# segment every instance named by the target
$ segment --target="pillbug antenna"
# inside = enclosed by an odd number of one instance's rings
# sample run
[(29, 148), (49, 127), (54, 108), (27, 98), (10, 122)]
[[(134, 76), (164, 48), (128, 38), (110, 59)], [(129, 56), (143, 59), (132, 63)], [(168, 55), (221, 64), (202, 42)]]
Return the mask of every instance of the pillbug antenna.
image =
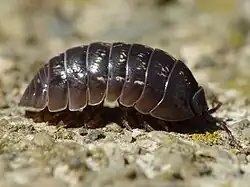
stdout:
[(220, 101), (218, 105), (217, 105), (213, 108), (208, 111), (208, 115), (206, 115), (206, 120), (209, 122), (214, 123), (218, 123), (221, 128), (225, 130), (228, 135), (230, 139), (230, 145), (234, 146), (235, 147), (239, 148), (240, 146), (230, 130), (227, 125), (226, 122), (219, 118), (211, 116), (211, 114), (218, 110), (221, 106), (222, 104)]
[(219, 102), (218, 100), (218, 104), (214, 107), (208, 110), (208, 114), (211, 114), (215, 112), (222, 106), (222, 102)]
[(222, 119), (211, 116), (211, 114), (212, 114), (218, 110), (222, 105), (222, 102), (221, 102), (217, 100), (216, 102), (218, 103), (217, 105), (212, 108), (208, 110), (206, 118), (209, 122), (214, 123), (218, 123), (221, 128), (224, 129), (229, 136), (230, 140), (230, 145), (237, 147), (240, 147), (236, 139), (233, 135), (229, 128), (228, 127), (225, 121), (222, 120)]

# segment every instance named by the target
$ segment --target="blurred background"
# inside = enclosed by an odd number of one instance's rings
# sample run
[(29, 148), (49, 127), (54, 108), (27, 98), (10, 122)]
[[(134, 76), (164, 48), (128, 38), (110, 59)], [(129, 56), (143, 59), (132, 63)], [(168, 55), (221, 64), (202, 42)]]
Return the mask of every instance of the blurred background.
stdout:
[(250, 21), (250, 1), (246, 0), (149, 0), (55, 0), (42, 0), (38, 1), (30, 0), (1, 0), (0, 5), (0, 69), (1, 107), (16, 101), (38, 69), (52, 57), (68, 48), (94, 41), (121, 41), (133, 43), (141, 43), (165, 50), (174, 56), (183, 60), (191, 69), (199, 82), (206, 87), (211, 88), (216, 92), (225, 94), (236, 99), (241, 93), (249, 99), (250, 83), (249, 79), (250, 57), (250, 39), (249, 35)]

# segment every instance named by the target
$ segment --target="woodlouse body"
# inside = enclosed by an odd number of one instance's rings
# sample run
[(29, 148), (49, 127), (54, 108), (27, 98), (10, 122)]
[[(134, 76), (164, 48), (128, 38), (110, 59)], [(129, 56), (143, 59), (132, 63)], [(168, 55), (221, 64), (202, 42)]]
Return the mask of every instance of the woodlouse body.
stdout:
[(120, 42), (112, 43), (95, 42), (85, 45), (71, 48), (60, 54), (50, 59), (48, 63), (43, 66), (36, 75), (26, 89), (20, 101), (19, 105), (30, 111), (40, 111), (48, 107), (49, 112), (56, 112), (61, 111), (67, 108), (71, 111), (81, 111), (88, 105), (98, 105), (105, 100), (109, 102), (117, 101), (122, 105), (126, 107), (133, 107), (142, 114), (147, 114), (159, 119), (167, 121), (181, 121), (192, 118), (198, 115), (203, 115), (209, 112), (203, 88), (199, 86), (191, 72), (183, 62), (174, 58), (162, 50), (139, 44), (128, 44)]

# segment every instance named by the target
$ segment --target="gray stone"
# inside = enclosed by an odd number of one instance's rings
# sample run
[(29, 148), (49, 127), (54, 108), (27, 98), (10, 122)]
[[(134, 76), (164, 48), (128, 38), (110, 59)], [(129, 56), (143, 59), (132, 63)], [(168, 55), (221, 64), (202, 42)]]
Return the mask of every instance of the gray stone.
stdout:
[(55, 179), (52, 177), (41, 177), (27, 185), (27, 187), (51, 187), (49, 186), (54, 187), (67, 187), (68, 185), (62, 181), (60, 180)]
[[(200, 7), (208, 7), (207, 1), (193, 1), (181, 0), (166, 3), (161, 0), (161, 7), (156, 0), (136, 0), (124, 1), (120, 0), (70, 1), (66, 0), (56, 1), (34, 1), (26, 0), (21, 3), (17, 0), (10, 1), (0, 1), (0, 180), (0, 187), (42, 186), (95, 187), (121, 187), (125, 186), (140, 187), (194, 187), (249, 186), (249, 175), (250, 171), (249, 162), (249, 117), (250, 105), (249, 94), (250, 90), (249, 81), (250, 38), (248, 32), (250, 28), (246, 10), (248, 6), (238, 7), (233, 5), (227, 13), (223, 10), (234, 4), (237, 0), (221, 1), (219, 6), (213, 1), (209, 1), (209, 7), (215, 6), (216, 11), (223, 11), (214, 15), (214, 9), (210, 12)], [(71, 47), (90, 43), (97, 40), (113, 42), (122, 41), (129, 43), (141, 43), (152, 47), (161, 49), (173, 56), (184, 61), (193, 73), (198, 83), (206, 88), (206, 95), (211, 109), (212, 96), (216, 96), (223, 104), (212, 116), (224, 119), (244, 150), (239, 150), (228, 145), (228, 137), (225, 131), (218, 130), (213, 134), (203, 134), (199, 132), (183, 134), (176, 132), (161, 132), (157, 131), (147, 132), (143, 129), (139, 128), (130, 131), (112, 121), (107, 121), (103, 128), (78, 130), (78, 127), (62, 128), (43, 120), (37, 115), (35, 119), (26, 118), (25, 111), (16, 106), (21, 96), (28, 84), (37, 72), (49, 59)], [(214, 134), (217, 141), (201, 141), (199, 139), (213, 138)], [(47, 112), (43, 118), (53, 120)], [(76, 124), (84, 124), (84, 121)]]
[(38, 146), (51, 146), (49, 145), (53, 144), (53, 140), (51, 136), (47, 133), (46, 132), (42, 132), (42, 133), (35, 134), (33, 140), (34, 143)]

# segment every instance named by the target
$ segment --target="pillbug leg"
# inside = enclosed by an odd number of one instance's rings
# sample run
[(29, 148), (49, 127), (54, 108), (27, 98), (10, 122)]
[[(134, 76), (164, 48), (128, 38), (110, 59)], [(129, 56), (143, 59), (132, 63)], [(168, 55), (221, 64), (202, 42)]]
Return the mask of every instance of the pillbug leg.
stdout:
[(97, 105), (99, 106), (89, 106), (84, 110), (84, 114), (85, 114), (83, 118), (84, 124), (84, 126), (86, 129), (91, 128), (96, 128), (101, 127), (105, 125), (104, 120), (102, 117), (103, 111), (101, 105)]
[(216, 107), (217, 109), (219, 104), (221, 107), (222, 103), (218, 100), (218, 97), (214, 94), (213, 93), (211, 97), (210, 95), (211, 99), (210, 98), (211, 102), (212, 108), (215, 108)]
[(101, 125), (103, 121), (101, 117), (98, 115), (95, 116), (91, 119), (90, 119), (84, 123), (84, 127), (87, 129), (91, 129), (100, 127), (103, 125)]
[(121, 107), (122, 113), (121, 122), (122, 126), (126, 128), (127, 130), (132, 131), (133, 130), (131, 126), (129, 125), (131, 121), (131, 118), (129, 117), (127, 108), (123, 107)]
[(216, 102), (219, 103), (208, 111), (208, 114), (211, 114), (215, 112), (222, 106), (222, 102), (218, 101)]
[(170, 125), (168, 124), (171, 124), (166, 122), (166, 121), (161, 120), (157, 120), (157, 124), (159, 124), (165, 131), (169, 132), (170, 130)]
[(136, 117), (139, 123), (139, 124), (143, 126), (145, 130), (151, 132), (149, 131), (154, 131), (155, 129), (151, 126), (149, 124), (147, 118), (146, 120), (146, 116), (143, 115), (138, 112), (136, 112)]
[(148, 115), (144, 115), (138, 112), (136, 112), (136, 118), (138, 122), (138, 124), (141, 128), (142, 125), (144, 129), (149, 132), (151, 131), (164, 130), (168, 132), (169, 132), (171, 127), (170, 128), (170, 123), (159, 119), (153, 118), (152, 117)]
[[(128, 117), (129, 116), (125, 115), (122, 120), (122, 124), (124, 128), (125, 127), (127, 130), (132, 131), (133, 130), (131, 126), (130, 127)], [(126, 114), (127, 114), (127, 113), (126, 112)]]

